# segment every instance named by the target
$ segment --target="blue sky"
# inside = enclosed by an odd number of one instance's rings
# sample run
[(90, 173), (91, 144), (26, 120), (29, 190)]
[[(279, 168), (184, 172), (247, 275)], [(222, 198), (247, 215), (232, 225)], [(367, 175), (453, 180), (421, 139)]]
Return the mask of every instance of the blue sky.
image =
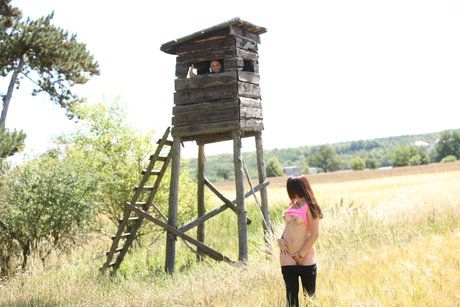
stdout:
[[(118, 97), (127, 104), (129, 122), (140, 131), (154, 130), (159, 135), (170, 124), (173, 104), (175, 57), (159, 51), (161, 44), (236, 17), (267, 28), (268, 32), (262, 35), (259, 56), (265, 130), (263, 136), (265, 149), (319, 144), (389, 136), (430, 132), (459, 128), (460, 78), (460, 1), (392, 1), (291, 1), (277, 2), (236, 0), (231, 2), (209, 1), (70, 1), (48, 0), (35, 1), (13, 0), (12, 3), (22, 9), (25, 16), (38, 17), (55, 10), (54, 23), (72, 33), (77, 33), (77, 38), (85, 43), (100, 64), (101, 74), (79, 89), (78, 93), (89, 98), (90, 102), (109, 101)], [(25, 130), (28, 135), (26, 146), (28, 153), (37, 153), (46, 149), (56, 135), (73, 130), (73, 125), (65, 116), (63, 110), (51, 103), (45, 95), (30, 97), (30, 84), (24, 81), (20, 90), (14, 93), (7, 120), (7, 127)], [(207, 154), (232, 151), (232, 144), (226, 142), (208, 146)], [(186, 143), (185, 156), (196, 156), (196, 145)], [(243, 142), (244, 150), (253, 150), (253, 139)], [(2, 79), (0, 91), (5, 93), (8, 79)]]

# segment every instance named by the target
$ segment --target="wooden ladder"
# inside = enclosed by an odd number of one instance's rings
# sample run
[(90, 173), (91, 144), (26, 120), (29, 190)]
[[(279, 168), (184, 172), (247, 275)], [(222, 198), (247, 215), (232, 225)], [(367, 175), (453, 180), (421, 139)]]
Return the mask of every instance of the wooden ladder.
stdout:
[[(140, 209), (145, 212), (152, 206), (163, 218), (166, 222), (167, 218), (153, 202), (155, 196), (159, 188), (162, 177), (166, 171), (172, 155), (171, 153), (172, 141), (168, 140), (170, 129), (168, 126), (162, 138), (157, 142), (158, 146), (154, 154), (150, 157), (150, 161), (146, 170), (141, 172), (142, 178), (138, 186), (134, 189), (134, 193), (130, 202), (126, 203), (124, 209), (123, 217), (119, 222), (117, 233), (112, 238), (112, 244), (110, 250), (106, 253), (107, 257), (106, 261), (100, 269), (103, 275), (111, 267), (112, 273), (116, 272), (133, 242), (144, 218), (143, 216), (138, 214), (136, 210), (133, 210), (133, 207)], [(147, 186), (147, 181), (153, 176), (157, 176), (153, 186)], [(145, 201), (138, 201), (141, 195), (146, 192), (149, 193)], [(166, 145), (167, 151), (166, 156), (162, 151)], [(121, 238), (124, 242), (120, 248), (119, 245)], [(161, 162), (162, 166), (159, 168), (156, 162)], [(116, 254), (118, 254), (115, 261), (111, 262)]]

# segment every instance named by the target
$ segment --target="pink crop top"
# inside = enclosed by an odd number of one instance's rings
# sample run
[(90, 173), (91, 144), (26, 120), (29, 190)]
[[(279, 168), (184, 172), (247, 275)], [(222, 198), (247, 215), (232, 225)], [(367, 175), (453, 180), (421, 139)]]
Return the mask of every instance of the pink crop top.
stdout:
[(283, 216), (289, 215), (290, 216), (297, 216), (303, 219), (308, 229), (309, 227), (307, 211), (307, 207), (308, 205), (306, 203), (302, 206), (299, 208), (294, 208), (294, 203), (291, 203), (291, 205), (285, 212), (284, 210)]

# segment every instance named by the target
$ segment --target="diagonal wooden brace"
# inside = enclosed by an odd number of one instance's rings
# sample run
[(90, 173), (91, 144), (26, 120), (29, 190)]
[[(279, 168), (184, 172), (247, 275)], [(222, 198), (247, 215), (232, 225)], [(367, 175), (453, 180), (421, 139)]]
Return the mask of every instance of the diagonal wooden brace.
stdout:
[[(231, 207), (229, 206), (227, 202), (224, 202), (225, 204), (209, 212), (192, 222), (178, 229), (180, 230), (178, 231), (185, 232), (189, 230), (206, 221), (212, 217)], [(266, 180), (265, 181), (261, 183), (256, 186), (250, 191), (245, 194), (245, 198), (246, 198), (257, 192), (263, 188), (267, 187), (270, 181)], [(236, 200), (230, 201), (232, 207), (236, 206), (233, 204), (237, 201)], [(251, 221), (248, 217), (248, 225)], [(216, 191), (221, 195), (214, 186), (213, 186)], [(222, 196), (222, 197), (227, 200), (224, 196)], [(204, 182), (207, 182), (206, 178)]]
[(206, 254), (213, 259), (219, 261), (225, 261), (231, 263), (236, 263), (234, 261), (211, 248), (191, 237), (183, 233), (177, 229), (171, 226), (152, 216), (146, 212), (130, 204), (127, 204), (131, 210), (135, 212), (139, 215), (161, 227), (173, 234), (198, 247), (202, 253)]

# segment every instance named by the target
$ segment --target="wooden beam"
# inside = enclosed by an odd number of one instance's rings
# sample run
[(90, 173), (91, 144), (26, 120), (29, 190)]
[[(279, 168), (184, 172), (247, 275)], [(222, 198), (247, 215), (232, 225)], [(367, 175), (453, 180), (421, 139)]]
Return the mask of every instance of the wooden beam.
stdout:
[(258, 73), (251, 72), (247, 71), (238, 71), (238, 80), (244, 82), (246, 82), (259, 85), (258, 84), (260, 83), (260, 77)]
[[(260, 191), (261, 199), (261, 208), (263, 219), (264, 240), (266, 245), (266, 249), (267, 253), (270, 253), (270, 249), (268, 247), (270, 244), (270, 240), (273, 234), (273, 226), (272, 226), (269, 212), (269, 208), (268, 197), (266, 188), (262, 188)], [(267, 181), (263, 152), (262, 133), (261, 132), (255, 135), (256, 151), (257, 165), (259, 182), (263, 182)]]
[[(180, 159), (180, 147), (181, 139), (175, 136), (173, 140), (172, 151), (172, 163), (171, 172), (170, 187), (169, 200), (168, 221), (168, 225), (173, 228), (176, 228), (177, 224), (178, 193), (179, 187)], [(166, 250), (165, 265), (165, 269), (168, 274), (173, 274), (175, 265), (175, 245), (176, 239), (174, 235), (169, 231), (167, 235)]]
[(179, 228), (179, 231), (184, 232), (185, 232), (203, 223), (218, 214), (224, 211), (229, 208), (229, 206), (225, 204), (209, 212), (197, 219), (184, 226)]
[(173, 237), (177, 236), (192, 244), (196, 246), (203, 252), (210, 257), (218, 261), (225, 261), (230, 263), (234, 263), (234, 261), (211, 248), (207, 246), (193, 238), (181, 232), (174, 227), (171, 226), (152, 216), (146, 212), (132, 205), (129, 205), (132, 211), (134, 211), (139, 215), (148, 220), (163, 228), (169, 232), (167, 233), (171, 233)]
[(217, 123), (213, 123), (201, 124), (187, 126), (173, 127), (172, 130), (172, 135), (175, 136), (184, 137), (196, 135), (202, 135), (209, 134), (226, 132), (230, 132), (236, 129), (238, 129), (239, 125), (239, 121), (235, 120), (230, 121)]
[(240, 111), (237, 104), (233, 104), (229, 105), (223, 106), (215, 110), (213, 109), (200, 111), (192, 113), (184, 114), (175, 114), (173, 118), (172, 117), (172, 122), (175, 127), (183, 126), (187, 126), (206, 123), (217, 123), (231, 121), (235, 121), (239, 119), (239, 115)]
[[(215, 100), (225, 99), (232, 98), (238, 95), (238, 89), (236, 83), (235, 84), (231, 84), (212, 87), (213, 88), (199, 88), (180, 91), (174, 93), (174, 101), (175, 105), (184, 105), (198, 103)], [(240, 91), (245, 94), (244, 96), (255, 98), (260, 98), (258, 97), (252, 97), (255, 96), (260, 95), (260, 89), (258, 93), (253, 88), (254, 85), (250, 84), (253, 86), (246, 86), (242, 85)]]
[(230, 34), (236, 36), (241, 37), (247, 40), (249, 40), (258, 44), (260, 44), (260, 36), (257, 34), (251, 33), (248, 31), (240, 27), (231, 25), (233, 26), (230, 26)]
[[(198, 164), (197, 171), (198, 169), (197, 180), (197, 201), (198, 209), (197, 207), (198, 214), (198, 218), (204, 216), (206, 212), (205, 201), (205, 145), (201, 143), (198, 147)], [(199, 223), (197, 230), (197, 238), (199, 242), (204, 243), (205, 237), (205, 223)], [(197, 260), (201, 261), (202, 259), (201, 255), (197, 254)], [(202, 251), (198, 249), (198, 253)]]
[(238, 216), (238, 237), (239, 257), (239, 261), (246, 263), (248, 260), (248, 248), (246, 207), (245, 208), (244, 187), (243, 174), (242, 155), (241, 150), (242, 146), (241, 139), (241, 135), (240, 131), (233, 131), (233, 143), (235, 184), (236, 192), (236, 201), (238, 209), (237, 218)]
[[(238, 207), (234, 205), (234, 203), (221, 194), (215, 186), (205, 178), (205, 183), (211, 191), (231, 209), (236, 213), (238, 214)], [(250, 224), (250, 221), (249, 222)]]
[[(173, 107), (173, 115), (177, 115), (192, 114), (197, 112), (214, 111), (216, 112), (223, 109), (228, 108), (232, 106), (238, 107), (239, 101), (237, 97), (235, 97), (228, 99), (217, 100), (206, 102), (202, 102), (197, 104), (187, 105), (179, 105)], [(247, 105), (243, 105), (246, 107), (260, 107), (261, 109), (261, 104), (253, 103), (248, 102)]]
[[(237, 80), (237, 75), (235, 71), (228, 72), (224, 72), (215, 74), (209, 74), (199, 75), (194, 78), (175, 79), (175, 90), (179, 92), (185, 90), (201, 88), (207, 88), (231, 84), (236, 84)], [(254, 76), (242, 76), (242, 81), (251, 78), (252, 81), (258, 79)]]
[[(222, 212), (229, 208), (230, 207), (226, 204), (223, 205), (207, 213), (203, 216), (194, 221), (193, 221), (188, 224), (183, 226), (184, 227), (179, 228), (179, 231), (184, 232), (185, 232), (191, 229), (204, 222)], [(269, 181), (267, 180), (262, 183), (261, 183), (254, 187), (253, 191), (250, 191), (245, 194), (245, 198), (246, 198), (257, 192), (261, 189), (264, 188), (269, 185)], [(236, 200), (232, 200), (232, 204), (236, 204)], [(248, 218), (249, 223), (248, 224), (250, 223), (250, 219)]]

